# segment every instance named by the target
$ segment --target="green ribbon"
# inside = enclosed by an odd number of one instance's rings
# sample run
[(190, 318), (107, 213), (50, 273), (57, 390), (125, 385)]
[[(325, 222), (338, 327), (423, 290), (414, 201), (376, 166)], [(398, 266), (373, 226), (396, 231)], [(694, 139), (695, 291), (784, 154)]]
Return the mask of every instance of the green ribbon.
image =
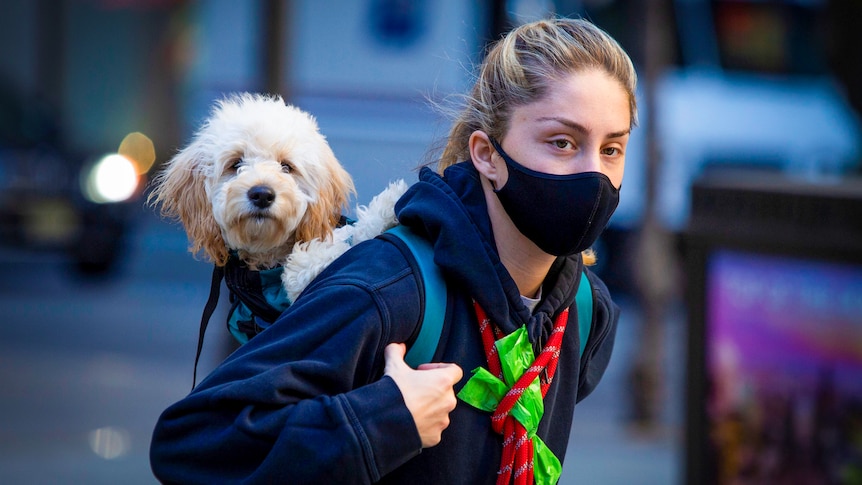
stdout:
[[(482, 367), (472, 370), (472, 376), (458, 394), (458, 398), (470, 405), (484, 411), (493, 412), (505, 395), (535, 360), (535, 355), (525, 327), (524, 326), (495, 342), (500, 359), (503, 376), (501, 380)], [(536, 434), (544, 409), (539, 380), (535, 378), (527, 388), (509, 413), (523, 425), (534, 445), (534, 476), (536, 484), (555, 484), (561, 475), (561, 462)]]

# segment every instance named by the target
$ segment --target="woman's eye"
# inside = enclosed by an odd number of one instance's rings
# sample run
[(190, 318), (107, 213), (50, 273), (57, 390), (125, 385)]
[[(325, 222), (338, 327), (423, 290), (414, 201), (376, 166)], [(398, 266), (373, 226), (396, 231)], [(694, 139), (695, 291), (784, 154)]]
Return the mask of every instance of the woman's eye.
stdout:
[(607, 147), (603, 149), (602, 150), (602, 154), (608, 156), (614, 156), (618, 155), (622, 152), (619, 148), (615, 147)]
[(294, 170), (292, 166), (288, 161), (284, 160), (281, 163), (282, 171), (285, 173), (290, 173)]
[(555, 145), (554, 146), (560, 149), (567, 149), (571, 147), (572, 147), (572, 143), (568, 140), (562, 139), (557, 139), (559, 140), (554, 140), (551, 142)]

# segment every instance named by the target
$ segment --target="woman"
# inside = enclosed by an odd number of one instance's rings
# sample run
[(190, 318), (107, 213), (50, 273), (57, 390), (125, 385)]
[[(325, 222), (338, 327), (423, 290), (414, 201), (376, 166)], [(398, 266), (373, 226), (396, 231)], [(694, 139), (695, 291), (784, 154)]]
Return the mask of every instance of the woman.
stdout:
[[(165, 482), (214, 483), (237, 481), (276, 483), (490, 483), (555, 481), (566, 450), (575, 404), (594, 390), (611, 356), (618, 314), (603, 283), (587, 270), (594, 296), (592, 329), (582, 357), (577, 329), (565, 331), (590, 247), (616, 208), (630, 129), (635, 124), (635, 73), (629, 58), (612, 38), (585, 20), (558, 19), (533, 22), (511, 32), (490, 50), (467, 104), (451, 132), (436, 174), (426, 167), (395, 209), (401, 223), (431, 242), (449, 291), (446, 319), (434, 361), (413, 370), (404, 363), (405, 342), (412, 343), (422, 307), (421, 279), (395, 241), (384, 236), (356, 246), (320, 275), (274, 325), (240, 348), (184, 399), (167, 409), (158, 422), (151, 447), (151, 465), (157, 477)], [(543, 406), (527, 412), (529, 419), (494, 416), (464, 392), (472, 370), (482, 367), (500, 375), (501, 359), (486, 341), (521, 335), (531, 359), (544, 358), (540, 374)], [(530, 431), (522, 421), (538, 420)]]

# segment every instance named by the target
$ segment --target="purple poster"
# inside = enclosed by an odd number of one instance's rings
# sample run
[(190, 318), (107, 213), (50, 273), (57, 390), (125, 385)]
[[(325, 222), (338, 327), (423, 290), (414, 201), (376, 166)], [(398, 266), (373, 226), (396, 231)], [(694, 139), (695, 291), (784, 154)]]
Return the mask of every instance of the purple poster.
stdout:
[(715, 253), (709, 263), (707, 274), (707, 364), (711, 385), (707, 406), (711, 444), (717, 466), (718, 482), (737, 485), (761, 483), (782, 483), (819, 484), (862, 483), (862, 266), (724, 251)]

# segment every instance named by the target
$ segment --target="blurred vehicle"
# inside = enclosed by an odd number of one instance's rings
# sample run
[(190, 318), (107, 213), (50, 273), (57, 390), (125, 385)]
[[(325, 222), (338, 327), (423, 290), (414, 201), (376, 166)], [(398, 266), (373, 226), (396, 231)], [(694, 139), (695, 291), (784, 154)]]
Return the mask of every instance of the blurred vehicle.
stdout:
[[(862, 160), (862, 141), (859, 114), (850, 100), (858, 86), (833, 70), (835, 60), (851, 54), (862, 37), (856, 36), (855, 44), (836, 37), (841, 23), (849, 20), (830, 11), (833, 0), (664, 0), (664, 19), (658, 29), (661, 40), (660, 72), (656, 75), (651, 105), (645, 102), (645, 91), (639, 92), (639, 127), (632, 132), (627, 151), (626, 171), (619, 206), (598, 244), (600, 268), (606, 282), (617, 289), (631, 289), (639, 232), (647, 218), (648, 149), (647, 130), (651, 127), (658, 153), (653, 217), (662, 230), (677, 238), (689, 223), (692, 186), (702, 177), (729, 171), (742, 178), (759, 174), (810, 180), (836, 180), (859, 171)], [(627, 0), (600, 2), (603, 8), (590, 11), (588, 16), (607, 28), (633, 53), (642, 55), (643, 31), (628, 28), (634, 2)], [(636, 68), (643, 69), (645, 60), (635, 57)], [(639, 89), (646, 89), (647, 78), (643, 77)]]
[(8, 90), (0, 90), (0, 246), (11, 249), (61, 251), (69, 256), (78, 270), (87, 274), (104, 274), (114, 268), (121, 254), (133, 207), (139, 208), (142, 181), (132, 162), (116, 154), (101, 159), (72, 151), (64, 145), (55, 118), (34, 99), (25, 100)]
[[(709, 171), (749, 169), (802, 178), (840, 177), (858, 170), (862, 153), (860, 119), (848, 99), (848, 88), (831, 71), (829, 47), (836, 44), (830, 37), (840, 19), (827, 15), (827, 1), (792, 0), (673, 0), (669, 18), (672, 28), (668, 35), (673, 63), (656, 79), (655, 106), (641, 105), (641, 121), (647, 120), (647, 110), (654, 109), (655, 133), (660, 151), (656, 213), (660, 224), (675, 232), (685, 227), (689, 217), (692, 182)], [(646, 181), (646, 143), (643, 130), (634, 130), (628, 151), (625, 181), (619, 208), (610, 224), (621, 229), (635, 228), (642, 222)]]

